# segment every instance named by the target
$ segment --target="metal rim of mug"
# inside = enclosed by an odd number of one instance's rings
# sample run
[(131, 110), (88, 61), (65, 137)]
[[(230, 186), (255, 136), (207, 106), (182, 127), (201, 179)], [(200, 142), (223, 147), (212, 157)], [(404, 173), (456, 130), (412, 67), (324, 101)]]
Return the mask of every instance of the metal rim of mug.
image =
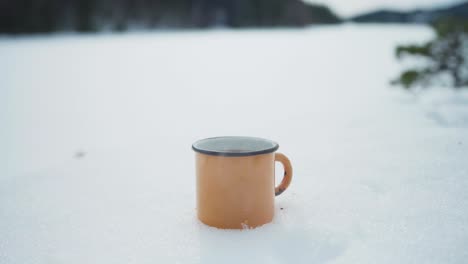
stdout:
[[(192, 144), (192, 149), (196, 152), (208, 155), (216, 156), (235, 157), (251, 156), (256, 155), (266, 154), (274, 152), (279, 148), (279, 144), (271, 140), (266, 139), (262, 138), (245, 136), (221, 136), (219, 137), (212, 137), (199, 140)], [(205, 143), (215, 140), (222, 140), (227, 139), (232, 140), (236, 139), (239, 140), (243, 140), (255, 142), (261, 142), (272, 145), (270, 147), (258, 149), (250, 151), (234, 152), (230, 151), (214, 150), (204, 149), (198, 145)]]

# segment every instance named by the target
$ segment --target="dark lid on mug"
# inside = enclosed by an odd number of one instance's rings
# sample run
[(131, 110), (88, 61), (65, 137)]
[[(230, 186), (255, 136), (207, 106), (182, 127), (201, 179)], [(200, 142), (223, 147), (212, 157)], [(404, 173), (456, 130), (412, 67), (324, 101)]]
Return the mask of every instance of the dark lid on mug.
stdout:
[(259, 138), (254, 137), (232, 136), (226, 136), (224, 137), (216, 137), (199, 140), (192, 145), (192, 149), (197, 152), (210, 155), (221, 156), (235, 157), (257, 155), (262, 154), (271, 153), (277, 150), (280, 146), (275, 142), (270, 140)]

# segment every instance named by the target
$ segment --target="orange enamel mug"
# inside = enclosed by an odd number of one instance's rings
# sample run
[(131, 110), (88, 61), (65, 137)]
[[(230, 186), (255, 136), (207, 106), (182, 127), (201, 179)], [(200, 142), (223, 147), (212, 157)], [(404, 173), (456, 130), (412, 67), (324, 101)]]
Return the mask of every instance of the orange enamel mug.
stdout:
[[(280, 153), (274, 153), (280, 147), (276, 142), (266, 139), (251, 137), (230, 137), (217, 137), (200, 140), (194, 143), (192, 147), (196, 154), (197, 215), (200, 221), (210, 226), (225, 229), (242, 229), (258, 227), (272, 221), (274, 214), (274, 197), (284, 192), (288, 187), (292, 178), (292, 167), (288, 158)], [(282, 163), (284, 170), (284, 176), (279, 186), (275, 187), (275, 161)]]

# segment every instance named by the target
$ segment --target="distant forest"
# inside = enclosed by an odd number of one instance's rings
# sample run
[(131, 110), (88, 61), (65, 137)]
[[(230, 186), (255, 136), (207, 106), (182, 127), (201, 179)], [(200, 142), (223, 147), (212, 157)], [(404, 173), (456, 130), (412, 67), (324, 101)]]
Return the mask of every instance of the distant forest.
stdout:
[(21, 33), (40, 33), (60, 31), (70, 31), (89, 32), (107, 30), (123, 31), (129, 29), (166, 28), (188, 28), (229, 27), (260, 27), (303, 26), (315, 24), (339, 23), (340, 19), (326, 6), (305, 3), (300, 0), (0, 0), (0, 33), (16, 34)]

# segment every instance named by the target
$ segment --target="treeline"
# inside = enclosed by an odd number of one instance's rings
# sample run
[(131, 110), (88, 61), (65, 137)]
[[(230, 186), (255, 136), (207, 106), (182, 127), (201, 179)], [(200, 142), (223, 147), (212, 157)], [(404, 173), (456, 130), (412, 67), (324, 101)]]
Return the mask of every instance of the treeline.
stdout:
[(466, 2), (456, 4), (452, 6), (447, 7), (430, 9), (424, 10), (417, 10), (405, 12), (403, 11), (381, 10), (364, 14), (359, 15), (350, 19), (351, 21), (365, 23), (423, 23), (428, 24), (435, 23), (439, 20), (449, 18), (453, 18), (457, 19), (468, 20), (468, 1), (464, 1)]
[(0, 5), (0, 33), (39, 33), (59, 31), (73, 31), (88, 32), (104, 30), (123, 30), (135, 28), (203, 28), (219, 26), (234, 27), (266, 27), (289, 26), (303, 26), (311, 24), (338, 23), (340, 19), (326, 6), (307, 4), (299, 0), (1, 0)]

